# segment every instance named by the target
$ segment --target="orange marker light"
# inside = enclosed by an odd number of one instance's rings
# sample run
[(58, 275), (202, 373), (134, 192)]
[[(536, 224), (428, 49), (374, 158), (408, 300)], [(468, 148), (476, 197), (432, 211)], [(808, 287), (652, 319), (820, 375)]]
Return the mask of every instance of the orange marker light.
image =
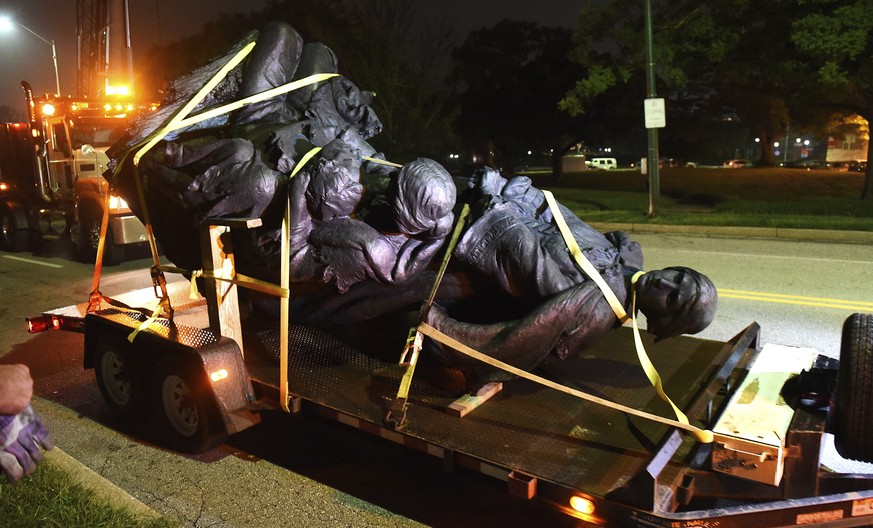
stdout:
[(221, 369), (211, 373), (210, 378), (212, 382), (217, 382), (227, 378), (230, 375), (226, 369)]
[(580, 496), (574, 496), (570, 498), (570, 504), (571, 508), (578, 512), (588, 515), (594, 514), (595, 508), (594, 503), (590, 500)]

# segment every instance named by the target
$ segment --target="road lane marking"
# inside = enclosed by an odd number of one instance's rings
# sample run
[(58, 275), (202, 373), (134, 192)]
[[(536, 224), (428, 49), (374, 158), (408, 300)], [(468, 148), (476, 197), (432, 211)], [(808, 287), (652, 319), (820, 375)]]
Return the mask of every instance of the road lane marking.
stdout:
[(61, 268), (64, 266), (57, 264), (51, 263), (20, 257), (8, 255), (3, 255), (4, 258), (32, 264), (40, 265), (53, 268)]
[(785, 304), (838, 309), (862, 312), (873, 312), (873, 303), (860, 301), (834, 299), (783, 294), (779, 294), (741, 290), (725, 289), (718, 288), (718, 294), (720, 298), (726, 298)]
[(868, 265), (873, 264), (872, 260), (853, 260), (833, 258), (815, 257), (811, 257), (799, 255), (778, 255), (752, 254), (728, 252), (700, 250), (686, 249), (679, 248), (677, 249), (664, 247), (658, 248), (651, 245), (647, 245), (645, 250), (650, 252), (654, 249), (660, 249), (661, 251), (673, 253), (691, 253), (697, 255), (707, 255), (737, 257), (757, 259), (766, 258), (784, 260), (800, 260), (816, 262), (837, 262), (842, 263)]

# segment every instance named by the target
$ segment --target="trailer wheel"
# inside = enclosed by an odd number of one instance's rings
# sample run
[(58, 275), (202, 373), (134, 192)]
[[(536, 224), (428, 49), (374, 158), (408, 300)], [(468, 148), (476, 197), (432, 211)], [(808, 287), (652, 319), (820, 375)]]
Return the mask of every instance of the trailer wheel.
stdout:
[(123, 418), (139, 418), (145, 414), (145, 390), (142, 378), (143, 372), (137, 368), (132, 357), (130, 346), (120, 339), (105, 336), (100, 338), (95, 348), (94, 367), (97, 384), (104, 399), (113, 412)]
[(157, 417), (160, 426), (170, 447), (182, 452), (199, 453), (221, 444), (228, 436), (217, 410), (216, 405), (202, 373), (188, 364), (181, 362), (164, 362), (157, 365), (153, 378), (154, 382), (153, 393), (156, 397)]
[(847, 318), (843, 326), (839, 370), (832, 420), (835, 446), (840, 455), (846, 458), (866, 462), (873, 462), (873, 424), (869, 419), (873, 410), (873, 314), (862, 314), (856, 313)]
[[(79, 219), (77, 243), (79, 260), (88, 263), (93, 263), (96, 259), (103, 213), (100, 209), (83, 209), (79, 215)], [(124, 260), (124, 248), (115, 243), (111, 226), (107, 226), (107, 230), (104, 250), (103, 263), (110, 266), (118, 264)]]
[(0, 249), (12, 252), (20, 252), (26, 250), (28, 245), (29, 233), (28, 228), (19, 226), (13, 210), (5, 206), (0, 209)]

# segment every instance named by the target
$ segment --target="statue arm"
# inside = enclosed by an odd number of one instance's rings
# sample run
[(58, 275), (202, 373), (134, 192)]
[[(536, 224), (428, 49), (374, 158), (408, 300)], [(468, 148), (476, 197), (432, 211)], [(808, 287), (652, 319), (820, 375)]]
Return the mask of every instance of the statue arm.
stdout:
[(290, 214), (289, 237), (290, 247), (292, 254), (302, 249), (307, 243), (309, 236), (313, 229), (313, 223), (307, 207), (305, 192), (310, 180), (311, 176), (308, 172), (302, 172), (291, 180), (289, 187), (289, 200)]
[(444, 239), (438, 238), (423, 240), (412, 238), (408, 238), (400, 248), (397, 253), (396, 261), (391, 272), (390, 276), (385, 278), (384, 282), (395, 283), (403, 283), (410, 279), (423, 269), (425, 269), (441, 247)]

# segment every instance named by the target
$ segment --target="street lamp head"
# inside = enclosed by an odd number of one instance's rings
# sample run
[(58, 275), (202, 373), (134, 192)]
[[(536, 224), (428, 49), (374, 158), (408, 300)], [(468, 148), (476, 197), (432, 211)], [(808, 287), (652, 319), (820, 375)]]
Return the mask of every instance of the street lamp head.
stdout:
[(51, 47), (55, 75), (56, 89), (56, 95), (60, 97), (59, 75), (58, 70), (56, 45), (54, 40), (47, 39), (26, 26), (20, 23), (13, 21), (9, 16), (0, 16), (0, 30), (5, 30), (14, 29), (14, 26), (18, 26)]

